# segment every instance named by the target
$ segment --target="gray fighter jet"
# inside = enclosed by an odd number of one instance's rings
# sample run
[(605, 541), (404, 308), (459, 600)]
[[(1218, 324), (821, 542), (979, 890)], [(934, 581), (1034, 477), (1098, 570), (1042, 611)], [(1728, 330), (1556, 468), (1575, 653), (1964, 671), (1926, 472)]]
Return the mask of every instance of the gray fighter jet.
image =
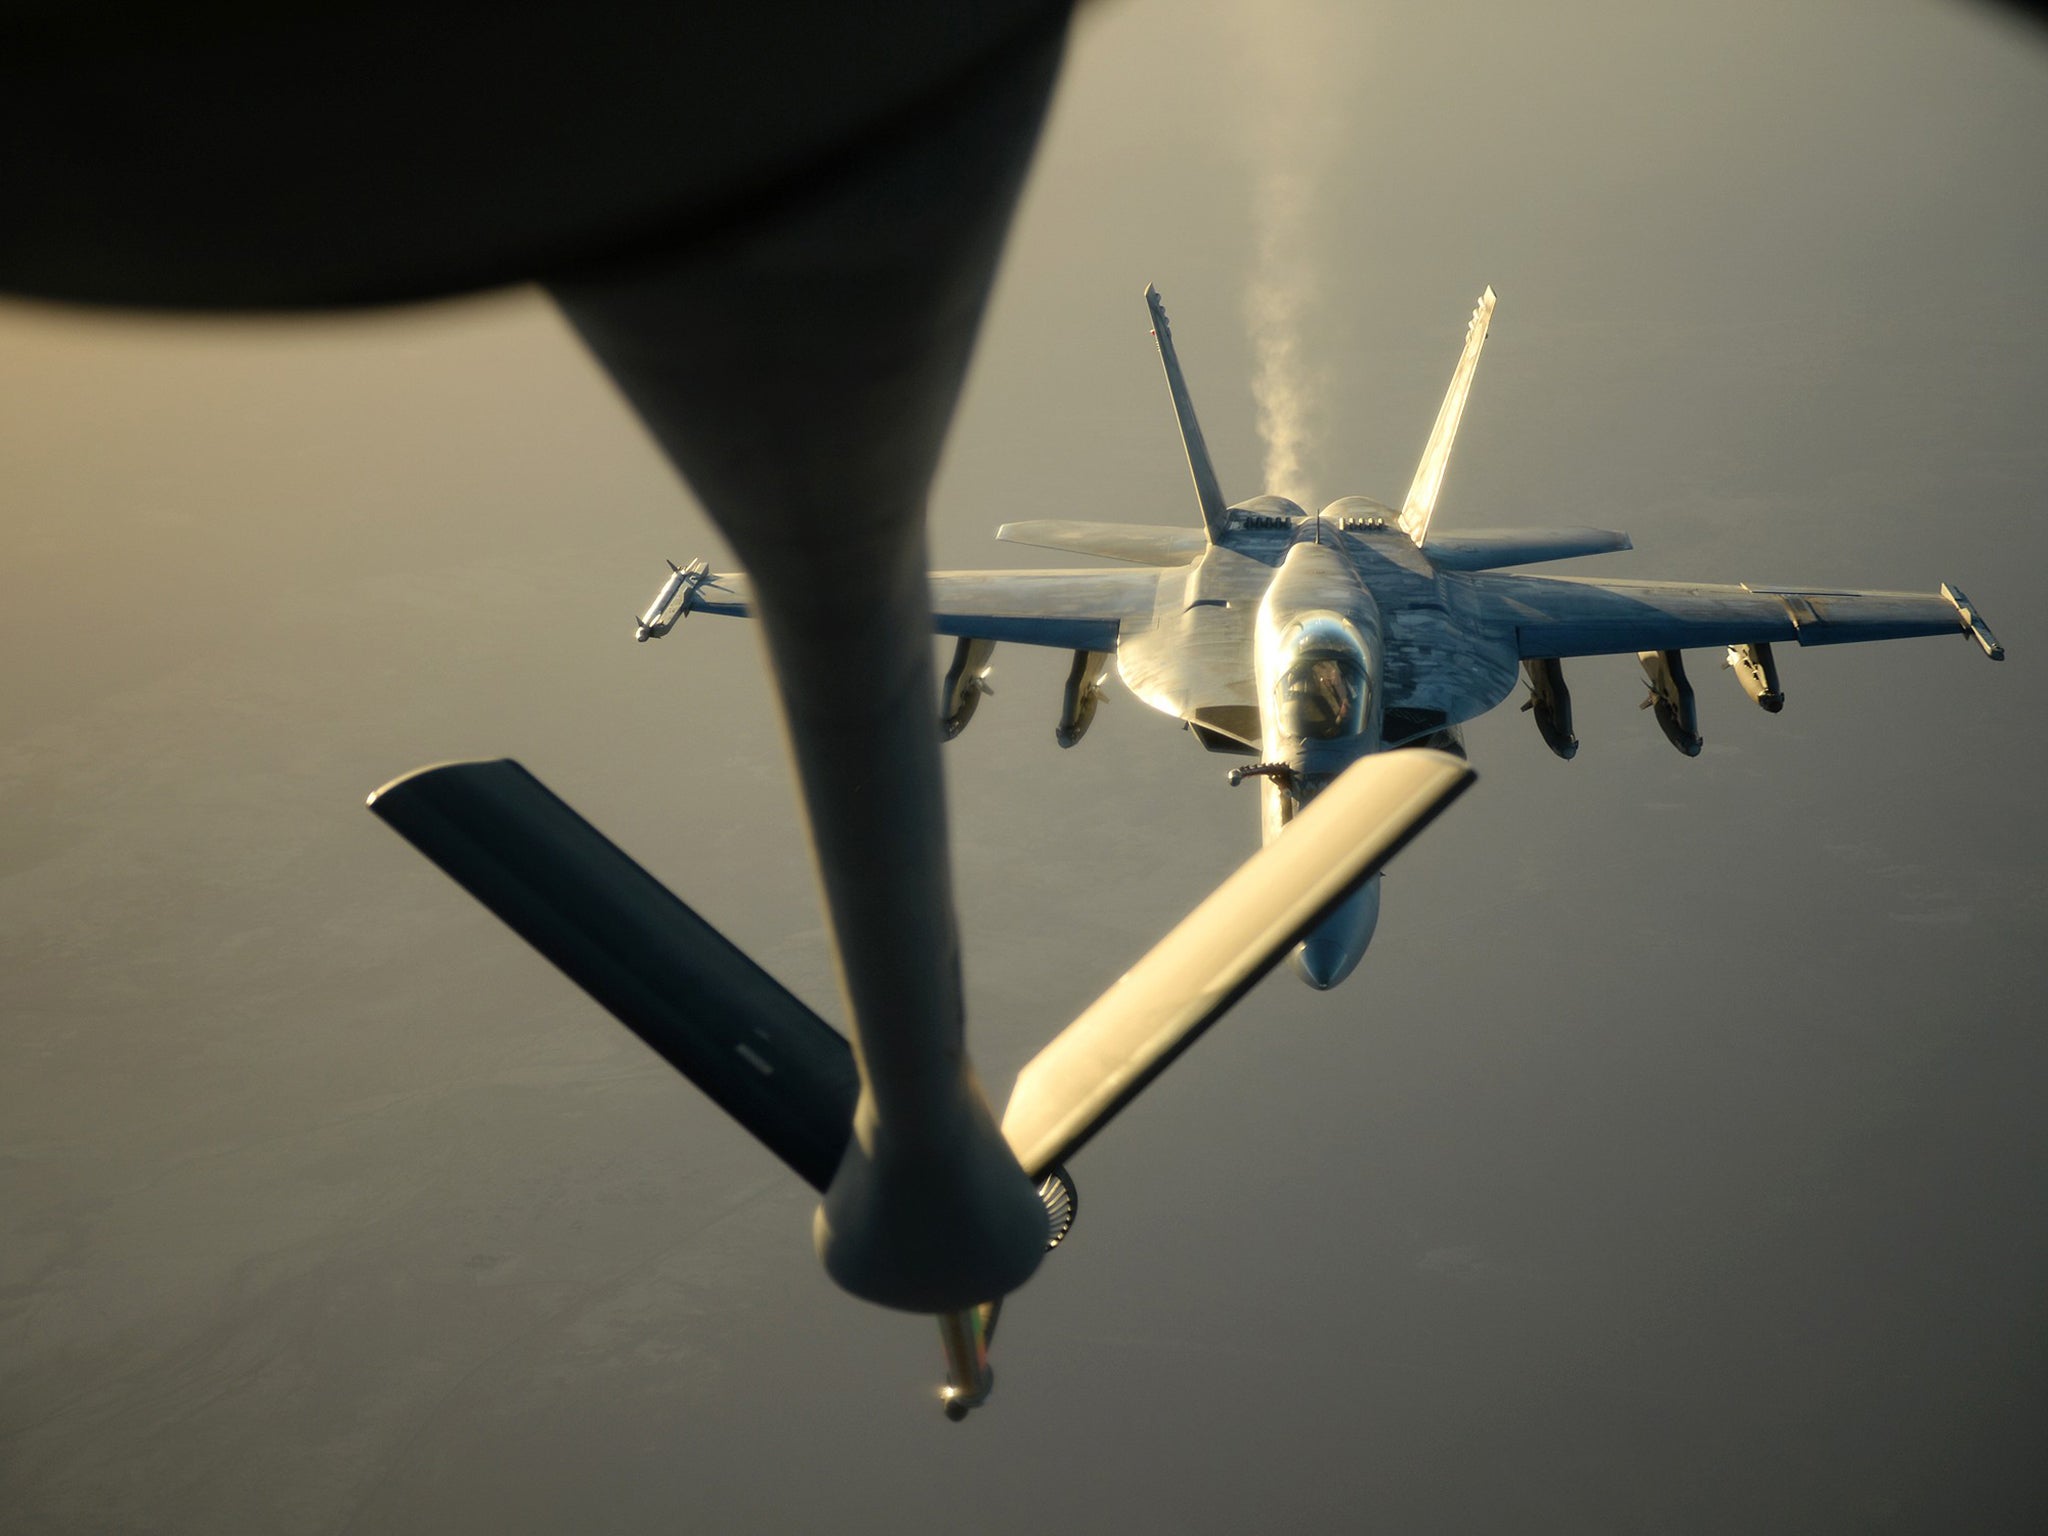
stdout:
[[(1562, 658), (1633, 651), (1640, 658), (1657, 724), (1683, 754), (1701, 751), (1694, 696), (1682, 658), (1686, 648), (1722, 648), (1744, 691), (1768, 712), (1784, 705), (1772, 644), (1791, 640), (1802, 646), (1962, 632), (1999, 660), (2003, 650), (1961, 592), (1820, 591), (1509, 574), (1510, 567), (1631, 548), (1627, 534), (1592, 528), (1433, 533), (1433, 514), (1496, 302), (1489, 287), (1473, 312), (1453, 377), (1402, 508), (1347, 495), (1313, 514), (1275, 494), (1226, 506), (1193, 408), (1158, 292), (1144, 293), (1200, 507), (1202, 526), (1190, 529), (1052, 520), (1003, 524), (998, 539), (1114, 559), (1136, 569), (944, 572), (931, 577), (936, 632), (959, 638), (941, 698), (942, 734), (957, 736), (986, 692), (995, 644), (1009, 640), (1073, 652), (1056, 738), (1072, 747), (1089, 727), (1111, 664), (1142, 701), (1183, 721), (1206, 749), (1253, 758), (1227, 777), (1260, 781), (1262, 834), (1269, 844), (1345, 768), (1384, 749), (1425, 744), (1464, 755), (1458, 726), (1503, 702), (1525, 678), (1528, 709), (1550, 750), (1567, 759), (1577, 751)], [(1322, 990), (1353, 971), (1372, 937), (1380, 905), (1376, 875), (1307, 935), (1290, 957), (1300, 976)], [(702, 575), (674, 609), (744, 616), (751, 610), (744, 577)]]

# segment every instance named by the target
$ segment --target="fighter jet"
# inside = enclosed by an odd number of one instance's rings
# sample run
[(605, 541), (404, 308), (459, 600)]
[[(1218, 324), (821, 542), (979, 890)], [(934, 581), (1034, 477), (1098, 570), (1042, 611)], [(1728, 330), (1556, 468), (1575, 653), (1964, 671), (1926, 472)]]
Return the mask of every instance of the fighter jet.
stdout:
[[(1177, 356), (1161, 296), (1148, 286), (1144, 294), (1200, 510), (1200, 527), (1178, 528), (1055, 520), (1005, 523), (998, 539), (1124, 561), (1127, 569), (942, 572), (930, 578), (936, 633), (959, 638), (940, 702), (942, 736), (957, 737), (987, 691), (995, 644), (1005, 640), (1072, 651), (1056, 735), (1062, 747), (1078, 743), (1091, 722), (1111, 665), (1140, 700), (1182, 721), (1205, 749), (1253, 759), (1228, 771), (1228, 782), (1260, 784), (1262, 836), (1269, 844), (1349, 766), (1388, 749), (1427, 744), (1464, 755), (1458, 727), (1510, 698), (1520, 674), (1542, 740), (1563, 759), (1577, 752), (1563, 658), (1633, 652), (1640, 659), (1657, 725), (1680, 752), (1697, 756), (1702, 744), (1684, 650), (1721, 649), (1743, 690), (1768, 712), (1785, 703), (1772, 644), (1814, 645), (1963, 632), (1997, 661), (2004, 652), (1970, 602), (1952, 585), (1927, 594), (1524, 575), (1511, 568), (1631, 548), (1627, 534), (1593, 527), (1437, 533), (1433, 516), (1497, 299), (1489, 286), (1470, 317), (1460, 358), (1402, 506), (1347, 495), (1312, 513), (1277, 494), (1226, 505)], [(1375, 875), (1300, 942), (1290, 960), (1311, 987), (1332, 988), (1356, 968), (1377, 926), (1381, 884)], [(735, 616), (751, 612), (743, 576), (705, 577), (678, 609)]]

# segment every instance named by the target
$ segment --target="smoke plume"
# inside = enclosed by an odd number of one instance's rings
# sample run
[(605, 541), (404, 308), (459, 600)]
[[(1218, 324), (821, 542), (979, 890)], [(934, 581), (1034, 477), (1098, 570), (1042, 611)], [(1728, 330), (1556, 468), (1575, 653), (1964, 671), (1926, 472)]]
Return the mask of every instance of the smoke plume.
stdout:
[(1254, 363), (1252, 383), (1259, 433), (1264, 449), (1262, 489), (1314, 507), (1306, 463), (1317, 391), (1304, 346), (1305, 326), (1319, 296), (1316, 267), (1303, 236), (1317, 178), (1304, 169), (1269, 166), (1261, 171), (1254, 195), (1255, 244), (1252, 270), (1244, 304)]
[(1284, 8), (1236, 7), (1236, 30), (1252, 86), (1245, 98), (1252, 115), (1243, 141), (1251, 159), (1252, 264), (1243, 309), (1253, 356), (1253, 388), (1264, 455), (1263, 489), (1315, 508), (1310, 462), (1315, 445), (1324, 370), (1311, 361), (1312, 320), (1322, 296), (1320, 255), (1313, 237), (1317, 205), (1326, 195), (1337, 151), (1355, 151), (1345, 130), (1346, 101), (1362, 60), (1355, 13), (1331, 0), (1313, 0)]

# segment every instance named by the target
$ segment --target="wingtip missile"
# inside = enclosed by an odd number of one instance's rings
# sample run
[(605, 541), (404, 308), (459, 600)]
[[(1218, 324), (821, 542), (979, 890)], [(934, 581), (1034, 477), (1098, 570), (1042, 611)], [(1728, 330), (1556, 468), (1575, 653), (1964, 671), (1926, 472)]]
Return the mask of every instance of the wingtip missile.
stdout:
[(1994, 661), (2004, 661), (2005, 650), (1962, 591), (1951, 584), (1943, 583), (1941, 593), (1955, 606), (1962, 628), (1977, 642), (1988, 658)]
[(635, 639), (641, 643), (666, 636), (678, 621), (691, 611), (696, 593), (708, 576), (708, 560), (699, 556), (684, 566), (677, 566), (673, 560), (665, 560), (671, 573), (645, 612), (635, 618)]

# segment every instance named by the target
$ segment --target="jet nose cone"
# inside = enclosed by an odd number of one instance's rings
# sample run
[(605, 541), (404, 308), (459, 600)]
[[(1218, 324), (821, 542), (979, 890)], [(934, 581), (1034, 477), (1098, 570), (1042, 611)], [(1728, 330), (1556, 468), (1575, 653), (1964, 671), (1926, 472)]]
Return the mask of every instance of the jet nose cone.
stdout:
[(1294, 970), (1310, 986), (1322, 992), (1335, 987), (1353, 972), (1370, 944), (1379, 914), (1380, 878), (1376, 876), (1338, 907), (1294, 949), (1289, 959)]

